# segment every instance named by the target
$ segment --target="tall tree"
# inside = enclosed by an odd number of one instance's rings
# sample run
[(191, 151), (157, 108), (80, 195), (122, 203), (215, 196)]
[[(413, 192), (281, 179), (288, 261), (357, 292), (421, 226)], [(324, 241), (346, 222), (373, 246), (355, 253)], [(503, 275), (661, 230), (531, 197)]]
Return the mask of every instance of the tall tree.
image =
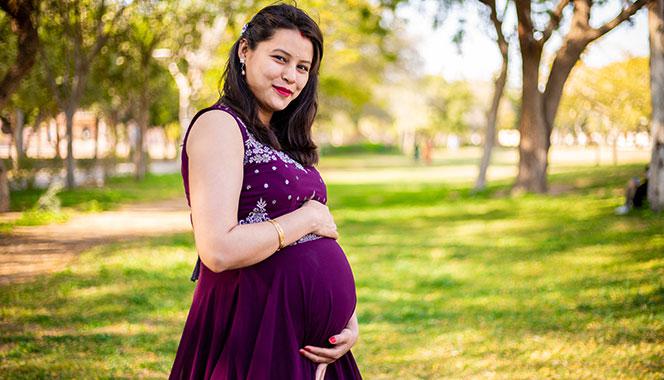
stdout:
[[(20, 110), (24, 112), (26, 126), (32, 125), (32, 131), (34, 132), (42, 121), (56, 117), (58, 112), (57, 105), (53, 99), (53, 95), (49, 89), (43, 70), (41, 70), (41, 66), (38, 62), (33, 69), (22, 81), (18, 89), (11, 98), (6, 106), (6, 110), (14, 112)], [(25, 143), (26, 150), (30, 147)]]
[(127, 6), (124, 2), (113, 2), (109, 4), (104, 0), (80, 0), (60, 1), (53, 0), (43, 3), (45, 17), (41, 32), (44, 43), (41, 47), (40, 51), (50, 87), (60, 108), (64, 111), (66, 120), (67, 148), (66, 170), (67, 174), (66, 183), (69, 189), (74, 188), (73, 125), (73, 118), (83, 97), (93, 62), (116, 29)]
[[(501, 55), (501, 66), (494, 81), (494, 89), (490, 105), (486, 112), (485, 121), (486, 119), (485, 134), (482, 156), (480, 160), (478, 175), (475, 186), (475, 190), (482, 190), (486, 185), (486, 174), (489, 166), (496, 137), (496, 126), (498, 119), (498, 114), (507, 79), (509, 59), (508, 53), (509, 47), (508, 39), (503, 32), (503, 21), (507, 13), (510, 0), (504, 0), (504, 9), (499, 13), (495, 0), (477, 0), (488, 9), (489, 13), (488, 18), (492, 25), (496, 33), (496, 43)], [(449, 11), (460, 5), (464, 5), (463, 0), (438, 0), (435, 2), (436, 8), (436, 12), (434, 16), (434, 27), (439, 26), (447, 16)], [(453, 36), (452, 41), (456, 43), (460, 49), (465, 33), (465, 23), (461, 23), (460, 27)]]
[[(565, 83), (576, 63), (587, 46), (629, 18), (651, 0), (638, 0), (634, 2), (628, 2), (618, 15), (599, 27), (591, 27), (590, 22), (593, 0), (559, 0), (553, 9), (545, 10), (549, 15), (548, 23), (542, 28), (538, 28), (532, 10), (532, 0), (515, 0), (518, 28), (517, 30), (522, 60), (522, 104), (519, 125), (521, 137), (519, 145), (519, 165), (515, 188), (535, 192), (547, 192), (547, 184), (548, 153), (551, 143), (550, 139)], [(561, 47), (557, 50), (544, 87), (544, 91), (540, 91), (541, 85), (540, 78), (543, 48), (555, 30), (559, 28), (564, 10), (570, 3), (574, 7), (569, 28), (563, 39)]]
[(329, 5), (320, 6), (319, 0), (307, 0), (301, 6), (317, 11), (311, 15), (318, 19), (325, 38), (326, 55), (335, 59), (324, 59), (320, 80), (320, 106), (319, 120), (331, 120), (335, 112), (342, 112), (349, 117), (352, 125), (352, 133), (351, 140), (357, 141), (363, 137), (359, 127), (360, 119), (370, 113), (380, 109), (380, 105), (375, 101), (374, 92), (375, 88), (384, 81), (386, 71), (398, 63), (398, 50), (402, 42), (399, 35), (393, 32), (394, 22), (389, 21), (390, 8), (377, 2), (363, 1), (338, 1), (333, 6)]
[(163, 69), (153, 57), (153, 52), (166, 36), (169, 29), (169, 23), (173, 21), (167, 2), (153, 1), (145, 1), (137, 6), (136, 11), (131, 15), (128, 37), (131, 47), (128, 52), (127, 66), (132, 66), (130, 70), (134, 73), (135, 83), (130, 98), (133, 99), (133, 111), (138, 127), (134, 159), (136, 180), (143, 180), (148, 170), (148, 166), (145, 140), (150, 120), (150, 110), (159, 90), (155, 85), (160, 73)]
[(650, 61), (650, 77), (652, 112), (651, 128), (652, 142), (652, 151), (649, 174), (648, 197), (652, 211), (664, 211), (664, 0), (655, 0), (649, 6)]
[(39, 44), (39, 39), (36, 20), (38, 15), (39, 8), (36, 1), (32, 0), (15, 1), (5, 0), (0, 0), (0, 7), (11, 19), (11, 28), (17, 38), (16, 57), (14, 61), (4, 73), (0, 81), (0, 110), (3, 108), (12, 92), (16, 90), (22, 78), (29, 73), (35, 62), (37, 52)]
[(649, 119), (651, 114), (650, 99), (650, 92), (648, 88), (648, 63), (646, 57), (633, 57), (623, 61), (611, 63), (601, 68), (591, 68), (579, 62), (574, 70), (574, 74), (566, 84), (557, 119), (557, 131), (564, 133), (577, 132), (584, 135), (597, 136), (602, 138), (591, 140), (593, 144), (597, 143), (598, 148), (606, 142), (612, 143), (613, 149), (613, 161), (617, 164), (617, 149), (619, 136), (627, 133), (640, 132), (646, 126), (645, 121)]
[(215, 54), (223, 41), (229, 22), (229, 15), (234, 14), (235, 11), (228, 2), (214, 3), (198, 0), (194, 0), (182, 6), (179, 1), (172, 2), (173, 25), (166, 41), (160, 45), (155, 55), (167, 67), (177, 86), (179, 93), (179, 116), (182, 138), (193, 116), (195, 107), (194, 103), (204, 89), (206, 71), (210, 69), (215, 62)]
[[(111, 138), (108, 153), (103, 161), (105, 174), (113, 174), (115, 167), (117, 145), (123, 135), (119, 130), (119, 125), (131, 119), (133, 102), (131, 98), (136, 92), (135, 88), (139, 87), (136, 80), (134, 67), (136, 63), (130, 52), (134, 49), (126, 35), (121, 38), (110, 39), (108, 44), (102, 50), (92, 69), (90, 80), (95, 86), (89, 87), (85, 94), (85, 98), (83, 102), (91, 104), (104, 120)], [(129, 58), (133, 62), (128, 62)]]
[(475, 186), (475, 191), (484, 189), (486, 185), (486, 176), (496, 138), (496, 127), (499, 107), (507, 80), (508, 68), (508, 54), (509, 44), (503, 32), (503, 22), (509, 1), (505, 1), (505, 8), (500, 16), (498, 13), (495, 0), (480, 0), (480, 2), (487, 6), (490, 12), (490, 18), (496, 33), (496, 40), (502, 59), (501, 67), (499, 73), (494, 82), (494, 90), (490, 107), (486, 113), (486, 126), (482, 157), (480, 161), (479, 171)]
[[(16, 0), (0, 0), (0, 7), (10, 18), (11, 29), (17, 36), (16, 57), (14, 61), (2, 75), (0, 79), (0, 111), (4, 108), (10, 96), (17, 88), (22, 78), (29, 73), (34, 64), (39, 44), (39, 40), (36, 20), (39, 8), (36, 1), (32, 0), (26, 0), (22, 1)], [(10, 202), (10, 195), (7, 175), (7, 171), (1, 159), (0, 161), (0, 213), (9, 210)]]
[(422, 94), (427, 100), (427, 104), (428, 108), (427, 113), (430, 117), (429, 123), (425, 129), (429, 129), (430, 135), (441, 133), (463, 135), (469, 133), (469, 126), (466, 120), (469, 113), (473, 108), (475, 101), (474, 96), (467, 82), (459, 81), (448, 82), (444, 78), (437, 76), (427, 76), (422, 79), (420, 87)]

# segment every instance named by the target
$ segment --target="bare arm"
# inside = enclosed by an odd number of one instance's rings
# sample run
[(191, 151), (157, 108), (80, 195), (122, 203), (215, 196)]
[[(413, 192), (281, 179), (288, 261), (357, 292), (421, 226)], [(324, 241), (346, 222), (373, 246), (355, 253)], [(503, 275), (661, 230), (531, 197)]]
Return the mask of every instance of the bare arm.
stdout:
[[(241, 132), (232, 116), (222, 111), (209, 111), (199, 117), (190, 131), (186, 146), (189, 159), (189, 180), (191, 209), (196, 247), (202, 262), (213, 271), (217, 272), (249, 266), (265, 259), (275, 252), (279, 245), (278, 235), (274, 227), (267, 222), (239, 225), (237, 218), (239, 198), (243, 179), (243, 160), (244, 150)], [(316, 201), (309, 201), (299, 209), (275, 219), (281, 226), (285, 235), (285, 244), (289, 244), (310, 232), (336, 238), (336, 227), (326, 206)]]

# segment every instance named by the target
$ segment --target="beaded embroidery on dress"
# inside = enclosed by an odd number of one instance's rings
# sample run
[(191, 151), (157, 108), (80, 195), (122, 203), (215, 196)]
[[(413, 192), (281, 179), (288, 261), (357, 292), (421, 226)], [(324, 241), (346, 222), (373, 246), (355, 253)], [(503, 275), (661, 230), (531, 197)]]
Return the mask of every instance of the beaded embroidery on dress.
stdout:
[(258, 141), (251, 133), (247, 131), (248, 137), (245, 143), (245, 150), (244, 163), (266, 163), (277, 160), (277, 157), (285, 162), (293, 165), (298, 169), (305, 172), (308, 172), (301, 164), (293, 159), (285, 153), (277, 150)]
[[(270, 219), (266, 210), (267, 202), (261, 198), (260, 198), (255, 208), (251, 211), (247, 217), (239, 221), (239, 224), (248, 224), (264, 222), (270, 220)], [(316, 240), (322, 238), (322, 236), (313, 233), (309, 233), (289, 245), (293, 245), (310, 241)]]

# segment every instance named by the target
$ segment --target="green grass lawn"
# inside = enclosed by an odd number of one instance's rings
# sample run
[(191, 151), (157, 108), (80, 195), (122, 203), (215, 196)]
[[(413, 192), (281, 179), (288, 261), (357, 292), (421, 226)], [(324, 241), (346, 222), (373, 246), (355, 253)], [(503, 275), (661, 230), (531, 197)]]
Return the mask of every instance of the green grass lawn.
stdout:
[(182, 196), (183, 190), (180, 173), (158, 175), (148, 174), (144, 180), (139, 182), (135, 181), (132, 176), (126, 176), (110, 177), (104, 187), (82, 187), (71, 190), (62, 190), (56, 194), (63, 208), (59, 211), (45, 211), (34, 209), (39, 197), (47, 191), (43, 189), (30, 189), (11, 192), (11, 211), (22, 211), (20, 218), (10, 221), (0, 222), (0, 234), (10, 234), (14, 226), (23, 226), (40, 225), (67, 221), (71, 215), (82, 212), (99, 212), (113, 209), (120, 205), (135, 202), (143, 202), (167, 199)]
[[(148, 201), (172, 198), (182, 195), (183, 191), (180, 174), (159, 175), (148, 174), (144, 180), (139, 182), (135, 181), (132, 176), (109, 177), (104, 187), (82, 187), (71, 190), (63, 190), (58, 193), (62, 206), (80, 211), (98, 211), (112, 209), (122, 203)], [(11, 193), (11, 209), (15, 211), (22, 211), (31, 208), (45, 191), (44, 189), (31, 189), (29, 190), (16, 191)]]
[[(562, 189), (557, 195), (508, 196), (508, 180), (497, 181), (485, 192), (472, 195), (468, 181), (379, 181), (356, 184), (328, 180), (329, 202), (341, 234), (340, 241), (350, 259), (356, 277), (361, 337), (353, 351), (366, 379), (455, 379), (459, 378), (500, 379), (663, 379), (664, 371), (664, 217), (644, 211), (621, 217), (613, 215), (613, 209), (621, 203), (624, 180), (641, 172), (641, 164), (612, 167), (566, 167), (551, 176), (552, 187)], [(25, 284), (0, 288), (0, 378), (165, 378), (170, 368), (191, 300), (194, 285), (187, 279), (196, 257), (191, 234), (179, 234), (156, 239), (108, 245), (86, 252), (66, 271)], [(180, 183), (171, 178), (165, 186), (181, 192)]]

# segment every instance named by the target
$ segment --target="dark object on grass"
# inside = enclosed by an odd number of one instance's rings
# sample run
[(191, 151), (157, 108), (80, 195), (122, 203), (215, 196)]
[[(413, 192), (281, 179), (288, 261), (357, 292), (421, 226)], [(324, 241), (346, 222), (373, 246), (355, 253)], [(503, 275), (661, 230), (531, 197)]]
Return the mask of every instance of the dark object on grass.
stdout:
[(647, 202), (648, 175), (649, 165), (646, 165), (643, 179), (639, 179), (638, 177), (632, 177), (628, 182), (625, 194), (625, 204), (616, 208), (615, 213), (618, 215), (622, 215), (627, 214), (630, 210), (635, 208), (639, 209), (645, 207)]

